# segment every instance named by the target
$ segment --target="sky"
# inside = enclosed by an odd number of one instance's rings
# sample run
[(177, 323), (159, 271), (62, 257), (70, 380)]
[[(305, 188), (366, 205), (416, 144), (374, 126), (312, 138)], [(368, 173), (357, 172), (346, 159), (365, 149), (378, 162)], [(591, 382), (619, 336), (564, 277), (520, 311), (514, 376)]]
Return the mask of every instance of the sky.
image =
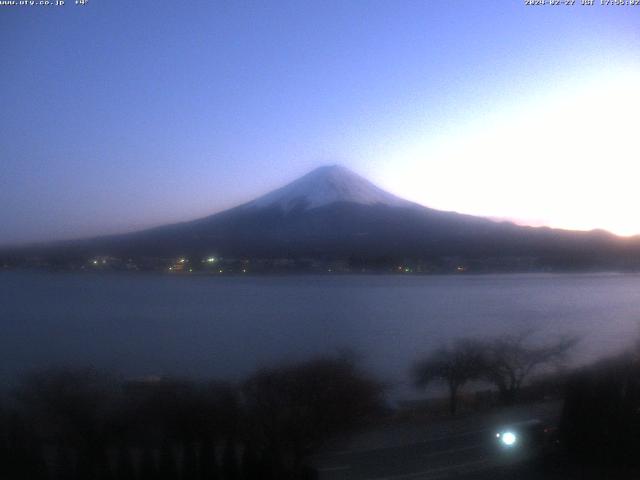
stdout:
[(523, 0), (468, 2), (430, 1), (291, 1), (197, 0), (185, 2), (135, 0), (90, 0), (81, 7), (68, 0), (64, 6), (0, 6), (0, 115), (0, 244), (53, 240), (127, 231), (204, 216), (245, 202), (325, 164), (343, 164), (394, 194), (433, 208), (513, 220), (519, 223), (577, 229), (603, 228), (622, 235), (640, 234), (640, 217), (637, 213), (640, 123), (640, 6), (564, 5), (525, 6)]

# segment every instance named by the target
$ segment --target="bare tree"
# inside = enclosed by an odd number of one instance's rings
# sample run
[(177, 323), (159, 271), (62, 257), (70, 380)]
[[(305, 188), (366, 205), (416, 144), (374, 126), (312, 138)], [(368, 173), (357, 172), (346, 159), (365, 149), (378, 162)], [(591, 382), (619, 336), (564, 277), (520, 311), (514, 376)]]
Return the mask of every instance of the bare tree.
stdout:
[(455, 414), (457, 409), (457, 398), (459, 390), (469, 381), (480, 378), (484, 372), (484, 345), (479, 341), (468, 339), (456, 340), (451, 346), (441, 348), (415, 364), (412, 371), (413, 378), (417, 387), (424, 387), (435, 381), (445, 383), (449, 390), (449, 406), (451, 414)]
[(338, 434), (347, 432), (382, 409), (382, 387), (374, 378), (363, 372), (348, 358), (330, 358), (315, 359), (296, 365), (259, 371), (244, 383), (243, 392), (251, 426), (253, 440), (251, 447), (260, 450), (265, 461), (261, 478), (283, 478), (285, 472), (294, 473), (297, 478), (304, 478), (304, 458), (318, 449), (325, 441)]
[(488, 342), (483, 362), (484, 375), (487, 381), (494, 384), (498, 389), (501, 398), (504, 403), (512, 403), (516, 398), (526, 378), (536, 369), (542, 366), (559, 362), (565, 359), (570, 350), (577, 344), (579, 338), (567, 336), (562, 337), (554, 343), (546, 345), (531, 345), (530, 341), (533, 331), (526, 331), (516, 335), (506, 335)]

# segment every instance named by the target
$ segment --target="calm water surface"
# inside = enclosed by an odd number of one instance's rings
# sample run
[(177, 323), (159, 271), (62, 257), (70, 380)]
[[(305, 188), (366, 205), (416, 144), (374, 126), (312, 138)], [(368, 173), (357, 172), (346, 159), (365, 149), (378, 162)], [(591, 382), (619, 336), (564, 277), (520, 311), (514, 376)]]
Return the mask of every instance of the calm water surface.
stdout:
[(611, 274), (549, 274), (454, 276), (296, 276), (274, 277), (184, 277), (138, 274), (95, 274), (0, 272), (0, 380), (11, 383), (20, 372), (48, 366), (89, 365), (115, 370), (129, 376), (157, 374), (204, 377), (239, 378), (258, 367), (351, 348), (360, 354), (365, 365), (393, 383), (405, 383), (409, 364), (420, 354), (457, 336), (485, 336), (535, 327), (541, 339), (569, 332), (583, 335), (583, 341), (573, 357), (580, 363), (625, 347), (638, 338), (640, 314), (640, 276)]

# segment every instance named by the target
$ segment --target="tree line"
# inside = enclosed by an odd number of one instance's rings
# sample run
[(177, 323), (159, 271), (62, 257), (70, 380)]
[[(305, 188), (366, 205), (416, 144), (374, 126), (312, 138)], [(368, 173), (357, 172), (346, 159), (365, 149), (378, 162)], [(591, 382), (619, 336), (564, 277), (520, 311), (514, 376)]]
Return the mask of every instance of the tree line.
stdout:
[[(308, 459), (328, 441), (388, 412), (383, 384), (372, 375), (360, 369), (351, 356), (317, 358), (291, 365), (261, 369), (239, 383), (161, 378), (126, 380), (95, 369), (53, 369), (27, 374), (10, 395), (0, 398), (0, 478), (8, 480), (193, 480), (314, 479), (316, 474)], [(415, 363), (410, 372), (417, 387), (423, 388), (432, 382), (441, 381), (448, 387), (450, 412), (456, 413), (458, 393), (470, 381), (484, 381), (493, 384), (504, 404), (515, 402), (524, 383), (540, 367), (562, 361), (576, 344), (577, 338), (565, 337), (544, 345), (531, 343), (531, 332), (489, 339), (460, 339), (433, 351)]]
[(531, 342), (533, 332), (525, 331), (518, 334), (501, 336), (485, 340), (470, 338), (457, 339), (449, 345), (437, 349), (415, 363), (412, 368), (411, 375), (416, 387), (423, 388), (434, 382), (444, 383), (448, 389), (450, 414), (455, 414), (457, 410), (459, 392), (464, 385), (473, 381), (482, 381), (487, 382), (495, 387), (503, 404), (507, 405), (515, 402), (524, 383), (534, 371), (546, 365), (562, 362), (578, 342), (578, 338), (573, 336), (564, 336), (552, 343), (536, 345)]
[(315, 359), (295, 365), (260, 370), (239, 384), (163, 379), (125, 381), (95, 369), (42, 371), (28, 375), (14, 392), (0, 404), (0, 477), (4, 480), (165, 480), (209, 480), (310, 479), (316, 476), (308, 461), (309, 456), (333, 436), (350, 430), (384, 408), (381, 384), (357, 367), (353, 361), (345, 357)]

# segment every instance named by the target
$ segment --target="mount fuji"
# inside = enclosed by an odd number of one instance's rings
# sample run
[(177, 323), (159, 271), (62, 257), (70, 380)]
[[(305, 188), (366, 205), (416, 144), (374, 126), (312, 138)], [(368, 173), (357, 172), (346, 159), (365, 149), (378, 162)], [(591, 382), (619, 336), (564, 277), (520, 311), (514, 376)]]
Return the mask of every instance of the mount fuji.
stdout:
[(408, 207), (412, 204), (379, 188), (367, 180), (344, 167), (337, 165), (333, 165), (318, 168), (287, 185), (246, 204), (244, 208), (279, 208), (286, 213), (296, 209), (312, 209), (338, 202), (353, 203), (364, 205), (385, 205), (393, 207)]
[(640, 268), (640, 241), (636, 238), (621, 238), (603, 231), (580, 232), (539, 227), (526, 227), (507, 222), (498, 222), (485, 218), (431, 209), (403, 199), (385, 191), (345, 167), (333, 165), (321, 167), (286, 185), (240, 206), (197, 220), (164, 226), (133, 233), (59, 243), (40, 250), (50, 256), (84, 259), (99, 255), (127, 258), (174, 258), (178, 256), (204, 257), (214, 255), (237, 258), (342, 259), (358, 259), (365, 264), (393, 264), (399, 260), (411, 259), (433, 265), (442, 265), (448, 262), (461, 263), (482, 271), (495, 270), (567, 268), (614, 269)]

